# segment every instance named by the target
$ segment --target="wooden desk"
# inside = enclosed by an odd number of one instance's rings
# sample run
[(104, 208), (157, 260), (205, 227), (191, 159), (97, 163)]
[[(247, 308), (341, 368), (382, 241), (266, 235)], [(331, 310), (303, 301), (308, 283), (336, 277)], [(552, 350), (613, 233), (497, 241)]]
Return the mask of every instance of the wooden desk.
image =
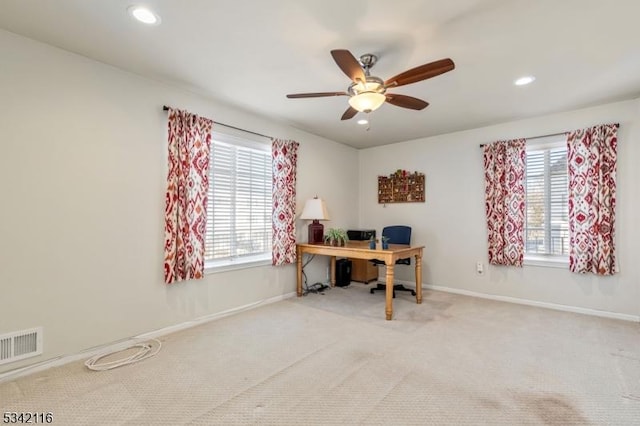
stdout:
[(341, 257), (363, 259), (379, 259), (384, 261), (386, 266), (386, 301), (385, 312), (387, 320), (391, 320), (393, 313), (392, 301), (393, 297), (393, 288), (394, 268), (396, 260), (415, 256), (416, 300), (418, 304), (422, 304), (422, 256), (424, 246), (413, 246), (390, 244), (388, 250), (382, 250), (379, 243), (377, 249), (369, 249), (369, 241), (351, 241), (345, 246), (334, 246), (319, 244), (297, 244), (297, 297), (302, 297), (302, 258), (304, 253), (331, 256), (331, 287), (335, 286), (335, 271), (336, 257)]

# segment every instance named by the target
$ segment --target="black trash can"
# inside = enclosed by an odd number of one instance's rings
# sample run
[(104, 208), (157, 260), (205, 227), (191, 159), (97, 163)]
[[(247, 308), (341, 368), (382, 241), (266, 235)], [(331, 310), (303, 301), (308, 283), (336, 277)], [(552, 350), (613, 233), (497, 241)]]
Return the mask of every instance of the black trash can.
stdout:
[(351, 281), (351, 276), (352, 262), (347, 259), (338, 259), (336, 262), (336, 268), (335, 275), (336, 281), (335, 285), (337, 286), (344, 287), (350, 285)]

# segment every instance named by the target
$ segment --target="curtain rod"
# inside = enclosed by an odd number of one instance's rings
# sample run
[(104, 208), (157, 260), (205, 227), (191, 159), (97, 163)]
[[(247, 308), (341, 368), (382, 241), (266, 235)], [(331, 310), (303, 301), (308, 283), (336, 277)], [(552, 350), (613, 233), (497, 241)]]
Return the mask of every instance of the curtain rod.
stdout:
[[(547, 137), (563, 135), (569, 133), (569, 131), (566, 131), (562, 132), (554, 133), (542, 135), (529, 137), (523, 139), (529, 140), (532, 139), (544, 138)], [(617, 128), (619, 127), (619, 123), (614, 123), (615, 127)], [(479, 144), (480, 148), (482, 148), (487, 144)]]
[[(213, 121), (215, 124), (241, 131), (246, 132), (252, 134), (270, 139), (274, 139), (276, 138), (259, 133), (251, 131), (237, 127), (223, 123), (215, 121)], [(167, 111), (171, 108), (165, 105), (163, 107), (163, 111)]]

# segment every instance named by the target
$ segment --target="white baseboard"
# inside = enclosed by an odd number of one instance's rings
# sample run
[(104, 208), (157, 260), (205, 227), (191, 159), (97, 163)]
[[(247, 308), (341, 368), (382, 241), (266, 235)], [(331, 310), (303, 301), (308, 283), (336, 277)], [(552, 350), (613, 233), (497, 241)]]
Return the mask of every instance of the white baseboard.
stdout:
[[(423, 289), (427, 289), (457, 294), (486, 299), (531, 306), (539, 307), (556, 310), (576, 313), (607, 318), (636, 322), (640, 322), (640, 316), (636, 315), (624, 314), (579, 307), (536, 301), (505, 296), (485, 294), (462, 289), (432, 285), (423, 284)], [(394, 280), (396, 283), (415, 288), (415, 282), (402, 280)]]
[(286, 294), (274, 297), (217, 313), (207, 315), (188, 321), (128, 338), (119, 341), (113, 342), (88, 349), (75, 354), (65, 355), (38, 363), (2, 373), (0, 373), (0, 383), (45, 370), (83, 359), (87, 359), (99, 354), (121, 351), (137, 343), (169, 334), (199, 325), (261, 306), (281, 301), (295, 296), (297, 292), (291, 292)]

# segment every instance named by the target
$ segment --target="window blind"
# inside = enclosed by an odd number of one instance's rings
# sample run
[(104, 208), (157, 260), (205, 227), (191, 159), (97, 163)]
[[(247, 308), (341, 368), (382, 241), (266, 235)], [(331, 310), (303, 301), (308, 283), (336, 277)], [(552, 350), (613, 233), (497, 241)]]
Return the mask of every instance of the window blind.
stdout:
[(568, 186), (567, 153), (564, 141), (550, 146), (527, 148), (526, 159), (526, 213), (525, 236), (525, 253), (567, 256), (568, 252)]
[(249, 144), (233, 143), (222, 141), (214, 137), (212, 141), (209, 176), (210, 178), (207, 205), (207, 216), (205, 246), (205, 262), (218, 261), (239, 262), (271, 257), (272, 225), (271, 221), (272, 199), (271, 154), (266, 144), (257, 149)]

